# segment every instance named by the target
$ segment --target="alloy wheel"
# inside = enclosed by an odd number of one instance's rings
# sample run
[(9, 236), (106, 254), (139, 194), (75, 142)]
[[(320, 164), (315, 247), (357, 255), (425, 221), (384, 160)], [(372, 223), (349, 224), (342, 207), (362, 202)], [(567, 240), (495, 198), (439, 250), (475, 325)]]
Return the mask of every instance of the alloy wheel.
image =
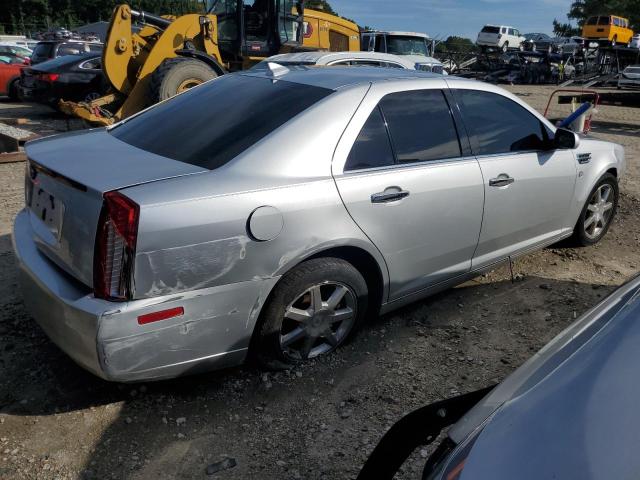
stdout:
[(304, 360), (316, 357), (334, 349), (343, 342), (351, 330), (357, 317), (357, 305), (356, 296), (351, 289), (342, 283), (334, 282), (327, 282), (311, 286), (301, 294), (286, 308), (280, 332), (280, 348), (284, 355), (296, 360)]
[(584, 222), (584, 230), (587, 237), (591, 240), (597, 239), (605, 229), (611, 220), (614, 206), (612, 199), (613, 191), (613, 187), (605, 183), (596, 190), (591, 197), (588, 204)]

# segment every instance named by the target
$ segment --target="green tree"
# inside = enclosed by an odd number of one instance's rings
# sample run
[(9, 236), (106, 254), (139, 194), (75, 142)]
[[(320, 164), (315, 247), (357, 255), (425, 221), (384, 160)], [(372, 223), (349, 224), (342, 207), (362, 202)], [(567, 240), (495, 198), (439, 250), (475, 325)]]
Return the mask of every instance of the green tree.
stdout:
[(436, 46), (436, 53), (444, 53), (451, 52), (466, 53), (474, 51), (476, 47), (473, 41), (467, 38), (456, 36), (449, 36), (445, 41), (439, 42)]
[(581, 27), (588, 17), (601, 14), (618, 15), (629, 19), (632, 27), (637, 30), (640, 29), (640, 0), (574, 0), (571, 6), (568, 17), (577, 21), (578, 25)]
[(580, 28), (575, 27), (569, 23), (562, 23), (555, 18), (553, 21), (553, 32), (556, 36), (561, 37), (568, 37), (580, 35)]

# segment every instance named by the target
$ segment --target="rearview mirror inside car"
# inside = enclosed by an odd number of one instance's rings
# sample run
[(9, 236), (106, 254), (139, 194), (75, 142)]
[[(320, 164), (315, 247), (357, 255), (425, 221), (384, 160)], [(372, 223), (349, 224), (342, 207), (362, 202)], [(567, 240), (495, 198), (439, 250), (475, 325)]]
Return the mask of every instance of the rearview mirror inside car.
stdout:
[(568, 129), (558, 128), (555, 133), (553, 141), (554, 148), (559, 149), (574, 149), (578, 147), (580, 143), (580, 138), (578, 134)]

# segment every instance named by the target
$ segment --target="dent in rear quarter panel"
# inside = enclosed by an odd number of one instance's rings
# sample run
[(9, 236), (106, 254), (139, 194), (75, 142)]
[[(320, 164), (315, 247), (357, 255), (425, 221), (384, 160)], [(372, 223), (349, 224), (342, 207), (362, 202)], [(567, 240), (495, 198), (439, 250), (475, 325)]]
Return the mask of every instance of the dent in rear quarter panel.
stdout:
[[(381, 256), (352, 221), (341, 201), (331, 174), (331, 159), (339, 138), (369, 86), (330, 97), (293, 120), (227, 165), (202, 175), (191, 175), (123, 189), (123, 193), (141, 206), (134, 278), (134, 305), (147, 302), (155, 311), (184, 305), (184, 316), (154, 324), (138, 325), (135, 316), (127, 316), (126, 309), (102, 320), (100, 333), (107, 371), (128, 370), (127, 378), (151, 370), (156, 363), (172, 364), (184, 369), (194, 359), (247, 348), (260, 313), (271, 291), (281, 276), (304, 259), (324, 249), (340, 245), (358, 246), (369, 252), (378, 262), (386, 285), (386, 267)], [(270, 241), (257, 241), (248, 234), (247, 225), (251, 213), (260, 206), (270, 206), (278, 212), (282, 230)]]

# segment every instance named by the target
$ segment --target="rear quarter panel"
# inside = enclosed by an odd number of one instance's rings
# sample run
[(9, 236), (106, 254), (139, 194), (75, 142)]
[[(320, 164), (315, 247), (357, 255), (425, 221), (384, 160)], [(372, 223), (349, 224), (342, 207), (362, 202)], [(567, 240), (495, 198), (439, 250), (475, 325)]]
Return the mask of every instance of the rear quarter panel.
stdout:
[[(225, 166), (209, 173), (184, 177), (126, 189), (124, 193), (141, 205), (140, 222), (135, 267), (135, 298), (146, 298), (256, 279), (263, 279), (281, 276), (304, 259), (322, 250), (340, 245), (360, 246), (377, 259), (384, 275), (387, 270), (380, 255), (354, 223), (344, 207), (331, 174), (331, 160), (339, 138), (369, 87), (359, 86), (334, 94), (297, 117)], [(272, 206), (279, 212), (272, 220), (283, 224), (280, 234), (270, 241), (256, 241), (248, 230), (248, 220), (253, 211), (260, 206)]]

